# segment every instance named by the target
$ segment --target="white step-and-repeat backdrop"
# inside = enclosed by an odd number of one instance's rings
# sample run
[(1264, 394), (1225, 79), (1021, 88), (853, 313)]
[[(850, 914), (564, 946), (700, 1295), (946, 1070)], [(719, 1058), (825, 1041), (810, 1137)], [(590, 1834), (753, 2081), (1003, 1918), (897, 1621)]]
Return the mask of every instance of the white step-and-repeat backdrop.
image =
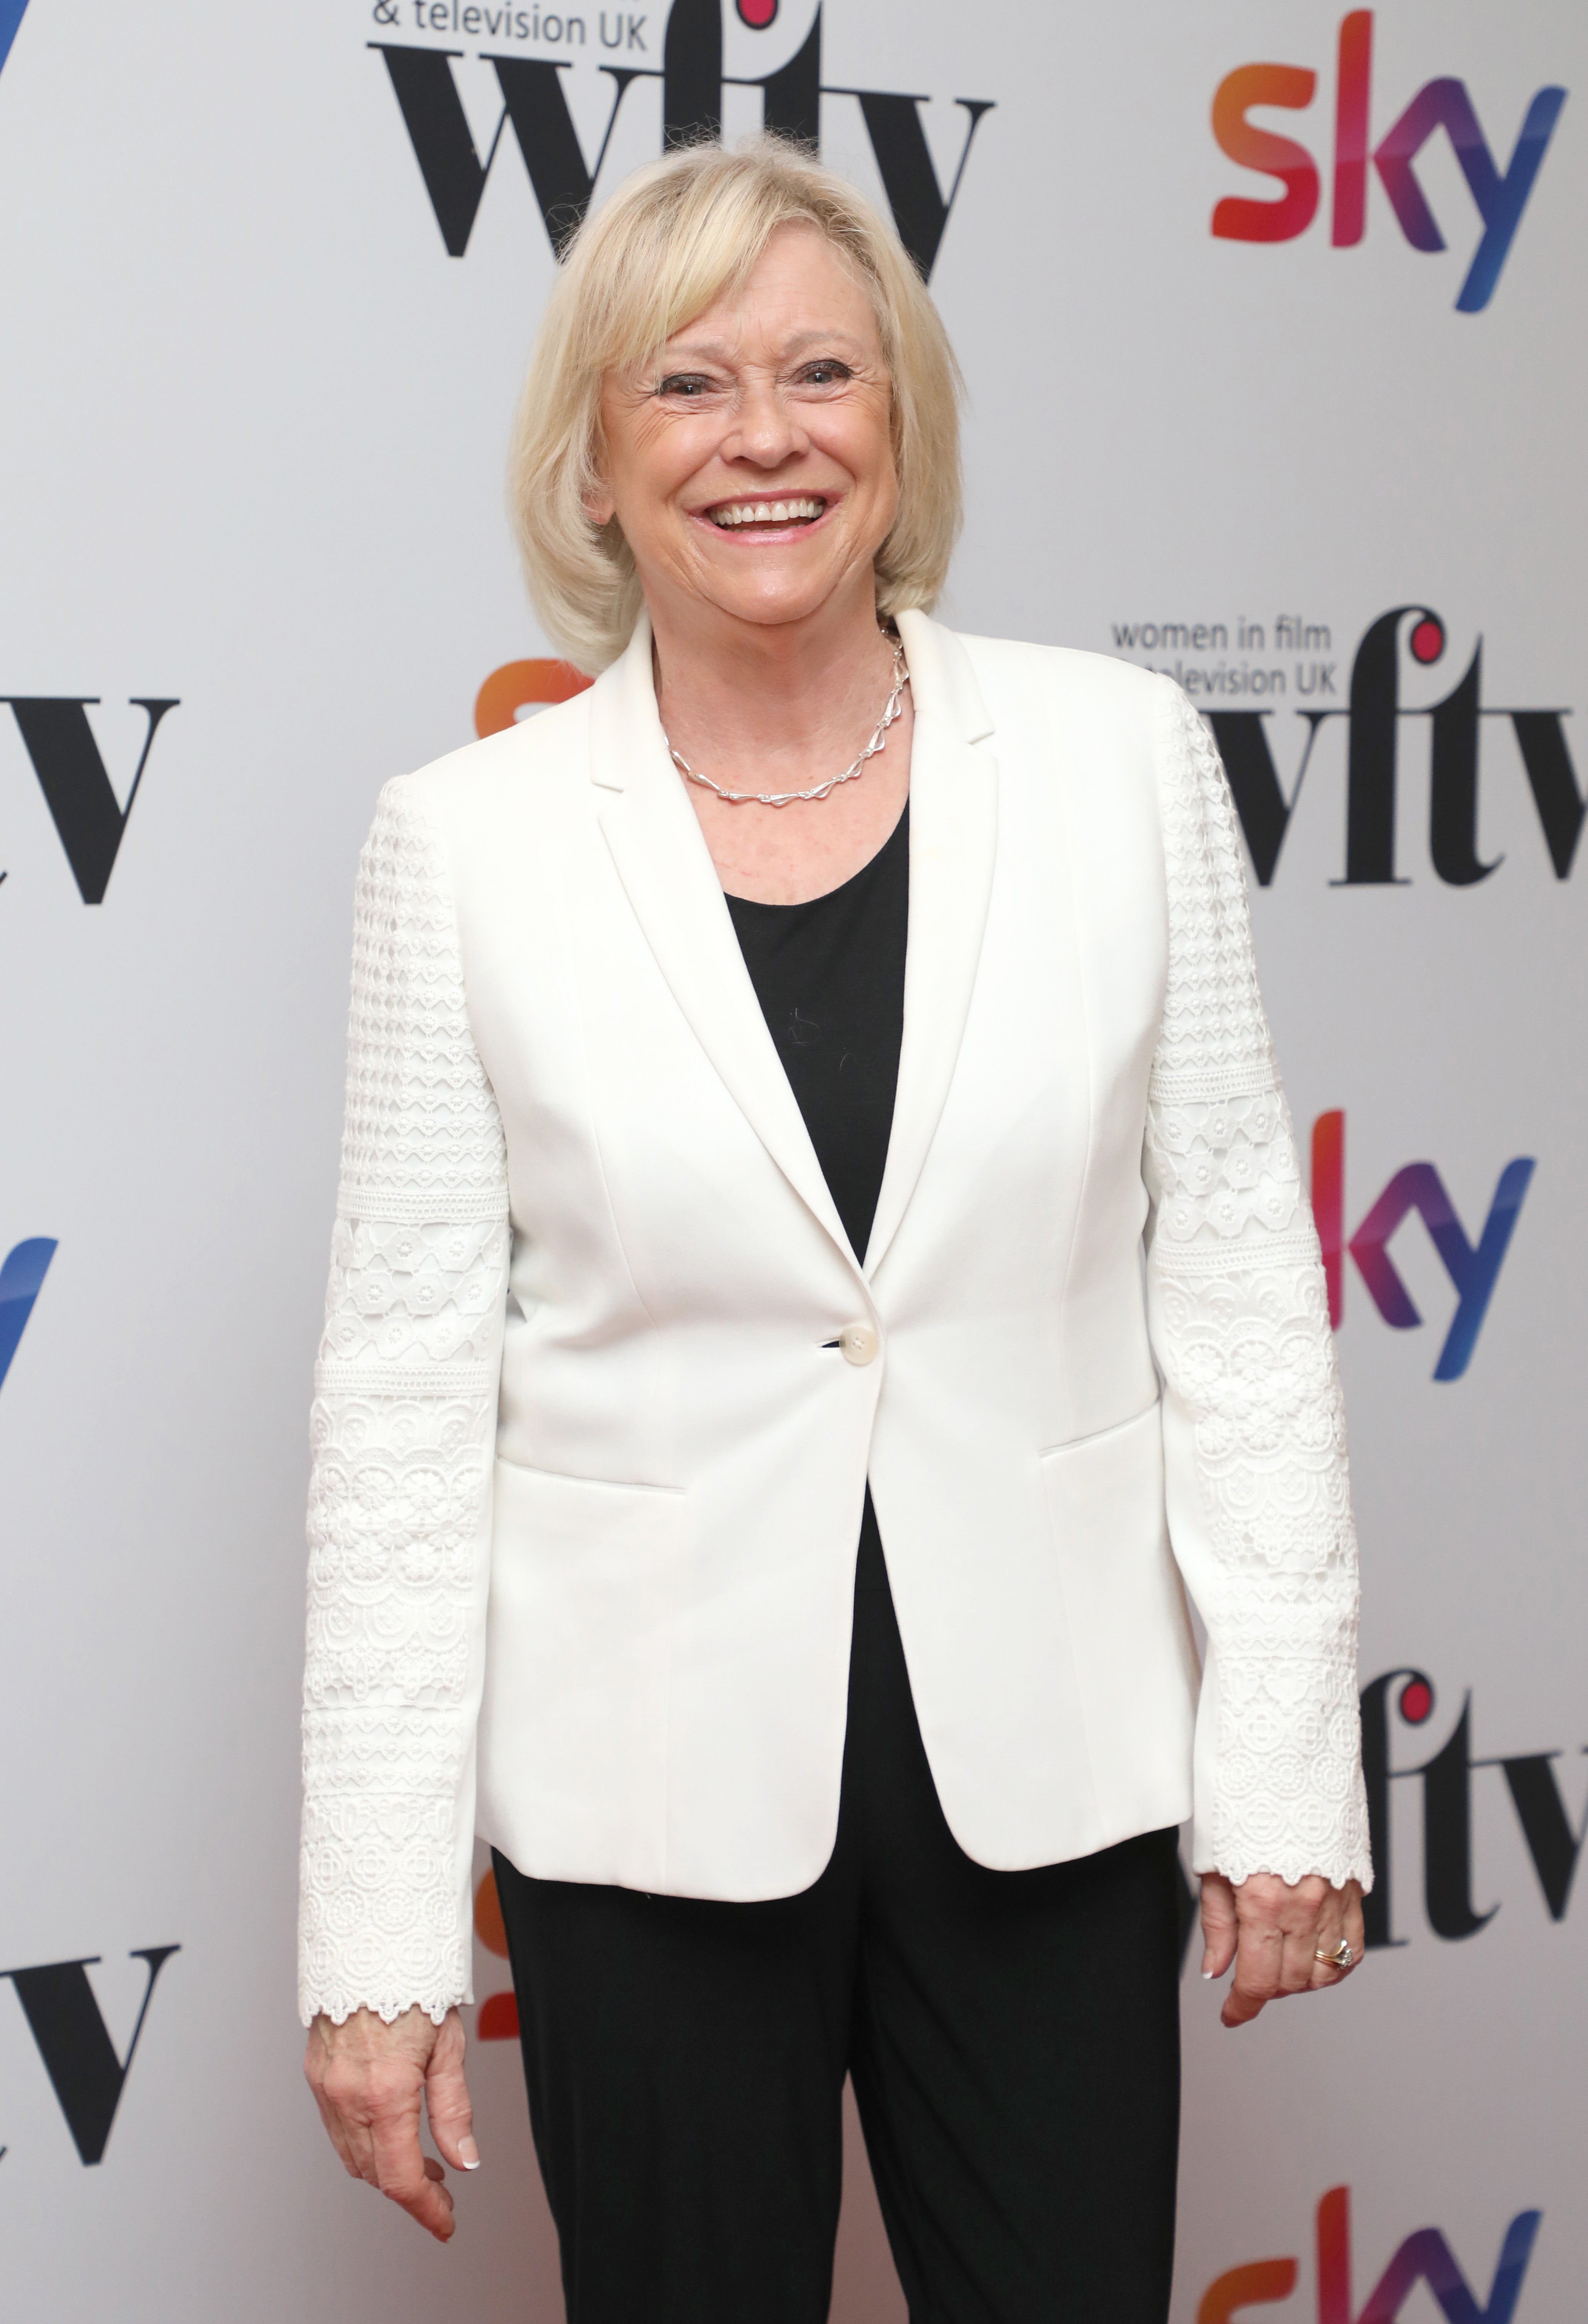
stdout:
[[(482, 1915), (474, 2076), (485, 2163), (445, 2253), (339, 2173), (298, 2078), (292, 1935), (306, 1419), (336, 1173), (352, 876), (379, 784), (545, 697), (547, 648), (525, 613), (503, 514), (503, 443), (561, 224), (693, 124), (802, 130), (893, 214), (938, 297), (970, 381), (970, 520), (946, 611), (960, 627), (1097, 649), (1172, 671), (1213, 721), (1246, 827), (1264, 976), (1325, 1241), (1350, 1410), (1366, 1584), (1362, 1678), (1379, 1869), (1369, 1963), (1339, 1999), (1288, 2005), (1233, 2037), (1189, 1963), (1179, 2324), (1266, 2312), (1303, 2324), (1566, 2324), (1583, 2311), (1587, 1788), (1583, 1526), (1585, 882), (1584, 303), (1588, 17), (1567, 0), (1081, 5), (1075, 0), (660, 0), (568, 12), (500, 0), (0, 0), (0, 1463), (5, 1887), (0, 1894), (0, 2299), (14, 2324), (560, 2318), (554, 2243), (533, 2173), (504, 1968)], [(903, 2316), (856, 2152), (834, 2313), (847, 2324)]]

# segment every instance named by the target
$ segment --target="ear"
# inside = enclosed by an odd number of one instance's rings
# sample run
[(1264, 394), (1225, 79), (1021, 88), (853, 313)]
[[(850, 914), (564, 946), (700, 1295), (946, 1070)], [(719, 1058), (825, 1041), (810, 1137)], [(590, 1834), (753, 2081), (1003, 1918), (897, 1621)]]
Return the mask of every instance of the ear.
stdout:
[(594, 416), (586, 464), (587, 484), (582, 497), (582, 507), (587, 521), (598, 530), (605, 529), (615, 516), (615, 503), (610, 488), (604, 410), (599, 405)]

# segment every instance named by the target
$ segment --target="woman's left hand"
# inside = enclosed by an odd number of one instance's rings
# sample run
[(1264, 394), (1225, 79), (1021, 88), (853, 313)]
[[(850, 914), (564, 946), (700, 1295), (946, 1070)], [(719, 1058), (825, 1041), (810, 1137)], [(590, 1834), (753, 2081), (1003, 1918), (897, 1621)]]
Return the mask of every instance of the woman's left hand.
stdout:
[[(1234, 2028), (1256, 2017), (1269, 2000), (1338, 1985), (1362, 1960), (1365, 1945), (1361, 1885), (1353, 1880), (1342, 1888), (1332, 1887), (1321, 1876), (1310, 1876), (1292, 1886), (1271, 1874), (1254, 1874), (1237, 1887), (1221, 1874), (1208, 1873), (1201, 1877), (1201, 1914), (1205, 1941), (1203, 1977), (1220, 1978), (1234, 1962), (1235, 1976), (1222, 2011), (1222, 2023)], [(1353, 1957), (1349, 1967), (1336, 1967), (1326, 1959), (1344, 1940)]]

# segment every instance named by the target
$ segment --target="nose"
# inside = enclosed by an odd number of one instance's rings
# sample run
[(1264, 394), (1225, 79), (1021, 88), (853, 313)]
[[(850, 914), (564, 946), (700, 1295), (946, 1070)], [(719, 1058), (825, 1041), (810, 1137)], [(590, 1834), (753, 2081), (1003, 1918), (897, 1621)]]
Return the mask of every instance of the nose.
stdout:
[(809, 439), (798, 417), (798, 409), (786, 399), (774, 380), (747, 382), (742, 391), (736, 422), (723, 447), (724, 457), (746, 459), (759, 467), (773, 468), (808, 448)]

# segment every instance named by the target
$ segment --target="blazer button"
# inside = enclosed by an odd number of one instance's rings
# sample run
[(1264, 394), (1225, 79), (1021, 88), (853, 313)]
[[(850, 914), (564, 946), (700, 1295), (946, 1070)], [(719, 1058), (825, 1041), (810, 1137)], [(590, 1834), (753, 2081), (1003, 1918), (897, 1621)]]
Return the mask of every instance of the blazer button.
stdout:
[(845, 1327), (839, 1338), (839, 1346), (845, 1360), (852, 1365), (860, 1366), (870, 1364), (879, 1352), (879, 1335), (873, 1328), (863, 1323), (857, 1323)]

